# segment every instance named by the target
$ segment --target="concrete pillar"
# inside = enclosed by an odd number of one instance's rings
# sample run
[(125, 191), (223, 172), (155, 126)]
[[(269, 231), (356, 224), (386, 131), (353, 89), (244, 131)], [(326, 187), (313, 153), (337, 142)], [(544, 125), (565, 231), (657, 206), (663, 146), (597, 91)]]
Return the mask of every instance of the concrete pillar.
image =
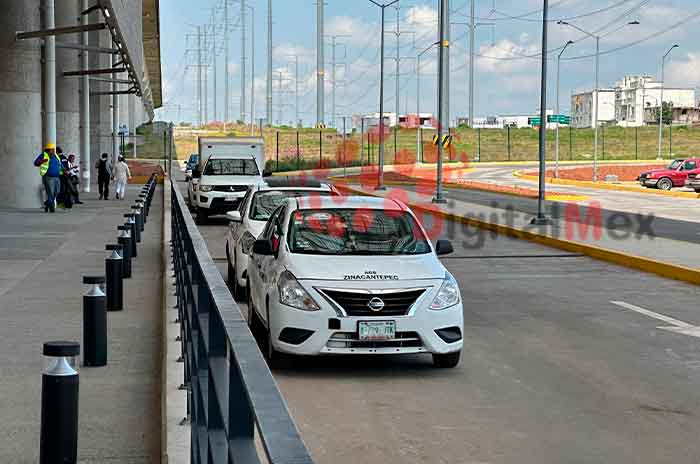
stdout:
[(40, 0), (3, 0), (0, 18), (0, 109), (2, 109), (2, 124), (0, 124), (0, 165), (3, 173), (0, 185), (0, 207), (19, 208), (39, 208), (41, 204), (41, 179), (37, 169), (32, 164), (35, 157), (42, 151), (42, 104), (41, 43), (40, 39), (17, 41), (14, 36), (17, 30), (31, 31), (40, 29)]
[[(111, 95), (91, 95), (90, 100), (90, 130), (91, 138), (90, 143), (93, 162), (99, 159), (101, 153), (112, 154), (111, 135), (112, 128), (111, 117)], [(109, 31), (95, 31), (90, 33), (90, 45), (100, 47), (111, 48), (111, 37)], [(103, 68), (109, 68), (111, 64), (111, 56), (107, 54), (89, 53), (90, 69)], [(111, 84), (107, 82), (90, 80), (90, 92), (104, 92), (111, 90)], [(100, 22), (102, 13), (91, 13), (90, 18), (90, 23)], [(96, 76), (100, 78), (110, 77), (110, 74)]]
[[(70, 152), (76, 153), (77, 160), (81, 160), (80, 145), (80, 128), (79, 91), (80, 77), (63, 77), (64, 71), (74, 71), (80, 69), (80, 59), (78, 50), (57, 47), (56, 56), (56, 143), (62, 147), (66, 155)], [(73, 1), (60, 2), (60, 7), (55, 10), (55, 17), (56, 25), (60, 27), (69, 26), (75, 26), (79, 24), (79, 12), (77, 2)], [(61, 35), (58, 41), (65, 43), (78, 44), (80, 40), (79, 34)]]
[[(56, 119), (56, 36), (48, 36), (44, 38), (44, 70), (43, 75), (44, 89), (43, 93), (44, 101), (44, 143), (56, 143), (57, 130)], [(42, 0), (43, 22), (44, 29), (54, 29), (55, 23), (54, 0)]]

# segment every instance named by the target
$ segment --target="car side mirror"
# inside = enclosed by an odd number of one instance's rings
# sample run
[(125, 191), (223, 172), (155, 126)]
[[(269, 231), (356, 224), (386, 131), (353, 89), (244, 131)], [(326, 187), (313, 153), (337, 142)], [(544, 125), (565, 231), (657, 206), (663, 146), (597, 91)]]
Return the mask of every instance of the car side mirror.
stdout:
[(264, 169), (263, 172), (262, 177), (271, 177), (273, 173), (272, 172), (272, 171), (268, 169)]
[(226, 212), (226, 216), (231, 222), (240, 223), (242, 222), (242, 217), (240, 212), (236, 210), (232, 211)]
[(192, 178), (200, 178), (201, 176), (200, 170), (197, 168), (196, 168), (192, 170)]
[(263, 239), (259, 239), (254, 242), (253, 249), (253, 253), (258, 255), (265, 256), (270, 256), (274, 254), (272, 243), (270, 240)]
[(440, 256), (450, 254), (454, 252), (453, 246), (449, 240), (438, 240), (435, 247), (436, 255)]

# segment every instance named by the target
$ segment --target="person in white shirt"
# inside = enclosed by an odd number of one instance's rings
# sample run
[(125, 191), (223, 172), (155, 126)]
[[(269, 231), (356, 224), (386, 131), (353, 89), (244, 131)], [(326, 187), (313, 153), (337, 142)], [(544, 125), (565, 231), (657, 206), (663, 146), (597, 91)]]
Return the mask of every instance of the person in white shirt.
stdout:
[(128, 166), (125, 161), (123, 156), (119, 156), (118, 161), (114, 167), (114, 177), (116, 185), (116, 199), (125, 199), (126, 187), (128, 180), (132, 177)]

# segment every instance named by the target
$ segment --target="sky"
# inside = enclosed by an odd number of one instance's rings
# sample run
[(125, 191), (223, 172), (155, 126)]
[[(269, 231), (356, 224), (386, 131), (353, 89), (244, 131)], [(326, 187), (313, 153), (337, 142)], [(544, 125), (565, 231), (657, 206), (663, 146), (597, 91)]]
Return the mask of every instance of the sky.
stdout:
[[(648, 74), (660, 78), (661, 57), (674, 44), (680, 45), (668, 57), (665, 68), (666, 86), (694, 88), (700, 86), (700, 44), (696, 32), (700, 26), (700, 4), (695, 0), (550, 0), (548, 30), (548, 108), (555, 105), (557, 56), (568, 39), (576, 42), (565, 50), (560, 63), (560, 112), (568, 114), (571, 94), (593, 88), (595, 40), (569, 26), (557, 24), (558, 18), (600, 37), (600, 86), (609, 87), (626, 75)], [(476, 0), (475, 115), (532, 114), (539, 108), (542, 40), (542, 0)], [(228, 62), (230, 89), (229, 107), (232, 120), (240, 118), (241, 70), (240, 0), (166, 0), (161, 3), (161, 37), (164, 107), (156, 113), (158, 119), (196, 122), (197, 26), (215, 22), (216, 47), (207, 55), (216, 55), (216, 94), (214, 90), (213, 58), (209, 59), (207, 102), (210, 121), (224, 119), (224, 1), (229, 1), (230, 45)], [(379, 111), (380, 9), (368, 0), (325, 0), (325, 57), (326, 65), (325, 106), (326, 122), (332, 126), (332, 36), (336, 36), (335, 121), (340, 125), (342, 116)], [(316, 123), (316, 0), (272, 0), (273, 30), (273, 123), (291, 124), (296, 114), (295, 84), (299, 87), (299, 116), (307, 126)], [(437, 40), (437, 0), (399, 0), (399, 9), (387, 7), (385, 26), (385, 111), (396, 111), (397, 12), (400, 67), (398, 74), (400, 113), (417, 111), (417, 55)], [(450, 113), (452, 119), (468, 115), (468, 29), (470, 0), (451, 0), (451, 40)], [(266, 118), (267, 28), (267, 0), (246, 0), (254, 9), (255, 118)], [(437, 89), (436, 84), (437, 52), (431, 50), (422, 55), (420, 71), (420, 112), (436, 113)], [(251, 10), (247, 8), (246, 120), (250, 120)], [(295, 81), (295, 56), (299, 63), (299, 77)], [(214, 117), (214, 99), (218, 110)]]

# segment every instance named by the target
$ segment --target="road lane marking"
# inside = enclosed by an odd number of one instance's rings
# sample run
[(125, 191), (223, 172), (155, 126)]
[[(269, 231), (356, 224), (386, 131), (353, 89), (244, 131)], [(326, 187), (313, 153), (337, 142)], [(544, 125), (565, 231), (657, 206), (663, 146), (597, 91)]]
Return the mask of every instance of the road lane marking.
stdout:
[(668, 331), (684, 335), (700, 338), (700, 327), (692, 325), (674, 318), (661, 314), (621, 301), (611, 301), (609, 302), (615, 305), (627, 309), (664, 322), (671, 325), (670, 327), (666, 326), (657, 327), (657, 329)]

